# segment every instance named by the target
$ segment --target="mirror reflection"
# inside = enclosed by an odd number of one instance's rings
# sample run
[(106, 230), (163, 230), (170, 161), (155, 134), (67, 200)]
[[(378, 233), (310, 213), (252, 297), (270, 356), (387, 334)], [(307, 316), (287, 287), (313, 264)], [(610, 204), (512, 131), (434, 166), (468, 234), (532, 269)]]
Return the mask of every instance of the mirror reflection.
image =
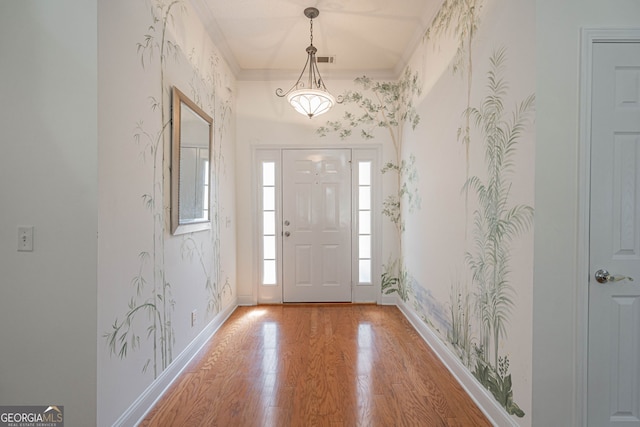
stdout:
[(210, 214), (209, 210), (212, 119), (184, 94), (174, 87), (173, 89), (172, 116), (173, 131), (172, 140), (172, 216), (172, 234), (178, 234), (206, 229), (210, 228)]

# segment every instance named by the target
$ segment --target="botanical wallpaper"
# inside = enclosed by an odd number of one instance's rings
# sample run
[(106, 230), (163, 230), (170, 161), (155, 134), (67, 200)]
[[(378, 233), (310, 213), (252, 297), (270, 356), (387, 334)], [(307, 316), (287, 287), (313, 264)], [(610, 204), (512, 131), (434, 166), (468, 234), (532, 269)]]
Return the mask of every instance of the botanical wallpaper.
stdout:
[[(508, 84), (503, 75), (505, 71), (506, 54), (505, 50), (498, 50), (490, 57), (491, 68), (487, 74), (486, 95), (479, 107), (470, 107), (465, 113), (480, 131), (485, 151), (486, 176), (482, 178), (478, 176), (469, 177), (464, 185), (465, 194), (472, 192), (478, 202), (473, 214), (473, 248), (465, 254), (466, 263), (472, 274), (471, 287), (473, 291), (451, 287), (451, 328), (448, 339), (463, 354), (462, 358), (468, 365), (476, 364), (473, 373), (504, 407), (508, 413), (523, 417), (524, 413), (513, 400), (508, 355), (499, 355), (499, 340), (508, 338), (508, 325), (514, 306), (512, 296), (515, 290), (509, 279), (511, 267), (511, 242), (530, 230), (533, 220), (533, 207), (522, 204), (513, 204), (510, 199), (510, 175), (517, 172), (514, 158), (522, 133), (526, 131), (534, 105), (535, 96), (531, 95), (518, 103), (513, 111), (506, 111), (503, 99), (508, 90)], [(474, 337), (470, 322), (471, 312), (470, 301), (479, 326)]]
[[(316, 130), (321, 136), (335, 131), (341, 139), (350, 138), (356, 128), (362, 138), (393, 145), (395, 157), (386, 161), (380, 173), (396, 175), (397, 188), (386, 192), (382, 215), (396, 227), (398, 250), (389, 249), (381, 280), (382, 293), (396, 294), (448, 345), (470, 372), (494, 397), (506, 412), (517, 419), (525, 417), (530, 389), (523, 404), (517, 392), (519, 382), (530, 382), (530, 355), (523, 360), (513, 360), (509, 350), (519, 345), (519, 330), (512, 325), (517, 316), (517, 328), (531, 324), (531, 318), (520, 315), (531, 311), (525, 298), (531, 287), (532, 244), (523, 248), (523, 238), (530, 239), (534, 216), (532, 159), (521, 155), (520, 151), (531, 147), (535, 101), (533, 79), (523, 79), (511, 71), (512, 57), (525, 55), (531, 45), (519, 45), (509, 39), (509, 29), (490, 25), (507, 20), (527, 19), (527, 8), (497, 0), (445, 0), (435, 14), (411, 63), (398, 81), (375, 81), (365, 76), (355, 79), (353, 89), (344, 94), (344, 113), (340, 120), (329, 121)], [(431, 231), (443, 219), (455, 234), (443, 235)], [(435, 111), (445, 109), (459, 113), (443, 115), (444, 120), (429, 120)], [(439, 61), (447, 61), (439, 77), (430, 75)], [(456, 159), (448, 169), (436, 155), (452, 160), (452, 152)], [(423, 250), (435, 244), (448, 247), (447, 251)], [(513, 276), (527, 277), (527, 283), (514, 283)], [(387, 129), (389, 134), (372, 132), (377, 128)], [(512, 374), (512, 365), (517, 365), (518, 376)]]
[[(197, 27), (192, 24), (199, 21), (187, 0), (137, 0), (119, 5), (133, 15), (138, 13), (137, 20), (131, 19), (129, 34), (136, 39), (124, 37), (112, 43), (121, 47), (111, 51), (120, 60), (115, 76), (129, 66), (129, 75), (139, 79), (136, 89), (127, 92), (125, 102), (118, 111), (126, 110), (129, 104), (146, 104), (146, 108), (128, 110), (124, 119), (113, 124), (124, 132), (129, 129), (128, 141), (111, 141), (103, 150), (136, 165), (128, 187), (105, 189), (105, 198), (129, 197), (139, 202), (124, 206), (130, 218), (135, 218), (137, 225), (128, 235), (122, 232), (129, 224), (123, 223), (102, 238), (103, 244), (127, 248), (105, 263), (119, 266), (118, 277), (131, 277), (126, 283), (112, 283), (102, 289), (104, 299), (100, 319), (102, 351), (108, 355), (100, 369), (104, 383), (127, 385), (127, 391), (110, 395), (102, 400), (108, 418), (123, 411), (133, 402), (121, 396), (133, 389), (130, 396), (137, 396), (168, 367), (201, 330), (231, 303), (235, 292), (235, 258), (233, 193), (233, 157), (229, 163), (226, 156), (233, 155), (233, 78), (212, 44), (203, 43)], [(209, 168), (211, 229), (176, 236), (170, 235), (171, 115), (171, 90), (174, 85), (213, 118), (213, 142), (212, 163)], [(134, 259), (126, 254), (135, 246), (139, 247)], [(196, 325), (191, 324), (191, 312), (196, 312)], [(128, 27), (122, 25), (119, 30), (124, 33)]]
[[(132, 279), (131, 284), (135, 291), (128, 303), (127, 310), (120, 320), (117, 316), (111, 329), (103, 335), (108, 342), (111, 353), (117, 354), (119, 358), (126, 358), (129, 352), (140, 346), (141, 336), (151, 340), (153, 344), (153, 353), (146, 361), (142, 369), (144, 373), (151, 363), (154, 378), (170, 364), (173, 358), (174, 330), (171, 320), (175, 304), (171, 291), (171, 285), (165, 277), (164, 247), (166, 230), (164, 214), (165, 208), (163, 185), (163, 151), (170, 136), (169, 130), (171, 123), (167, 113), (169, 93), (165, 79), (166, 63), (170, 56), (179, 50), (179, 46), (167, 39), (167, 28), (174, 7), (178, 8), (179, 3), (175, 2), (166, 6), (159, 4), (151, 7), (152, 22), (142, 41), (137, 43), (141, 67), (155, 68), (160, 74), (158, 93), (150, 96), (151, 109), (161, 115), (161, 129), (146, 129), (142, 121), (137, 122), (133, 139), (140, 148), (143, 163), (151, 162), (152, 172), (149, 192), (140, 196), (144, 206), (149, 212), (153, 227), (151, 251), (141, 251), (139, 255), (140, 268)], [(145, 325), (146, 332), (135, 328), (136, 321)], [(155, 65), (153, 59), (153, 53), (157, 53), (159, 63)]]
[[(139, 254), (140, 268), (131, 281), (133, 293), (122, 318), (116, 317), (111, 329), (104, 334), (111, 352), (124, 359), (128, 352), (136, 349), (144, 335), (133, 327), (134, 321), (141, 317), (140, 322), (147, 327), (142, 331), (153, 344), (153, 353), (143, 367), (143, 372), (152, 364), (154, 378), (171, 363), (173, 357), (174, 333), (171, 318), (176, 302), (172, 295), (171, 285), (165, 277), (164, 247), (168, 229), (166, 211), (169, 202), (165, 200), (165, 170), (163, 162), (163, 150), (169, 146), (171, 124), (169, 107), (171, 84), (166, 77), (167, 62), (185, 60), (180, 46), (169, 38), (168, 26), (176, 14), (187, 12), (182, 1), (174, 1), (167, 3), (156, 1), (150, 8), (152, 24), (136, 47), (139, 54), (141, 67), (154, 69), (160, 74), (158, 93), (149, 95), (151, 109), (161, 116), (161, 129), (146, 129), (143, 122), (137, 122), (133, 139), (140, 149), (143, 163), (150, 161), (153, 172), (149, 192), (141, 195), (144, 207), (149, 210), (153, 224), (153, 240), (151, 252), (143, 251)], [(217, 99), (216, 88), (220, 78), (216, 69), (219, 59), (212, 53), (206, 73), (194, 67), (189, 83), (189, 95), (201, 108), (211, 112), (218, 109), (214, 126), (216, 130), (212, 167), (213, 183), (211, 206), (212, 216), (212, 228), (209, 242), (198, 242), (192, 232), (182, 237), (181, 248), (183, 259), (197, 262), (197, 266), (201, 268), (207, 293), (207, 312), (214, 315), (220, 312), (223, 294), (232, 292), (228, 277), (222, 278), (220, 255), (220, 182), (224, 169), (224, 157), (221, 149), (230, 108), (230, 99)], [(147, 264), (151, 265), (150, 274), (145, 275)]]
[(343, 96), (343, 103), (357, 108), (347, 110), (342, 120), (330, 121), (316, 131), (321, 136), (325, 136), (330, 132), (337, 132), (342, 140), (350, 136), (353, 129), (359, 129), (361, 137), (366, 140), (374, 139), (374, 129), (382, 128), (387, 130), (390, 143), (393, 148), (394, 158), (386, 162), (380, 173), (394, 175), (396, 186), (393, 192), (384, 198), (382, 214), (394, 225), (399, 250), (399, 254), (390, 253), (388, 262), (384, 265), (382, 279), (382, 291), (386, 294), (397, 293), (403, 301), (407, 300), (409, 291), (407, 279), (408, 275), (406, 270), (402, 253), (402, 241), (405, 230), (403, 211), (412, 212), (420, 208), (420, 197), (417, 191), (418, 181), (418, 174), (415, 168), (415, 158), (411, 155), (408, 160), (402, 159), (405, 124), (414, 129), (419, 125), (420, 118), (413, 104), (415, 97), (420, 95), (420, 84), (417, 73), (412, 73), (408, 67), (402, 78), (396, 82), (376, 82), (365, 76), (356, 79), (355, 82), (362, 90), (347, 91)]

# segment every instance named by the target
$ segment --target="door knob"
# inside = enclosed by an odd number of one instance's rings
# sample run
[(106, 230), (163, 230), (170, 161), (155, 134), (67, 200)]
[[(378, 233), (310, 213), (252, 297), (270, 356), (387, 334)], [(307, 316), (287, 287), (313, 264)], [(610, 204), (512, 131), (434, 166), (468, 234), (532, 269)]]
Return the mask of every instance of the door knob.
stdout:
[(594, 277), (598, 283), (604, 283), (621, 281), (626, 279), (633, 282), (633, 278), (627, 276), (621, 275), (611, 275), (606, 269), (600, 269), (595, 272)]
[(285, 231), (284, 234), (285, 237), (289, 237), (290, 236), (290, 232), (289, 231)]
[(289, 226), (290, 225), (290, 221), (286, 220), (285, 219), (284, 224), (285, 226)]

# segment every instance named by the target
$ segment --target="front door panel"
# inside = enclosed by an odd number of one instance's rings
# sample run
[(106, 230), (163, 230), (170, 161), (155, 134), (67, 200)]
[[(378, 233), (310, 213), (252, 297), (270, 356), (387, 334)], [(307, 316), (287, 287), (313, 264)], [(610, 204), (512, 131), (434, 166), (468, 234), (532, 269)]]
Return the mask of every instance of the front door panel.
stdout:
[(292, 150), (283, 150), (283, 209), (283, 302), (330, 302), (351, 301), (351, 173), (350, 150)]

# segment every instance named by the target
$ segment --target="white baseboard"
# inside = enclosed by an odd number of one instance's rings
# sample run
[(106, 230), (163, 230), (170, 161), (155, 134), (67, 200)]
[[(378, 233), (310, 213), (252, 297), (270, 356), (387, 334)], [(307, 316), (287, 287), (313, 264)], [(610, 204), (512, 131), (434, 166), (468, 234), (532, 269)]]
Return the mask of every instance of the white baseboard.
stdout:
[(252, 306), (257, 305), (257, 301), (253, 296), (249, 295), (239, 295), (237, 299), (239, 307), (240, 306)]
[[(493, 397), (474, 377), (471, 373), (433, 331), (403, 302), (394, 296), (382, 296), (381, 305), (397, 305), (403, 314), (434, 352), (493, 425), (498, 426), (517, 426), (513, 419), (509, 416)], [(239, 305), (255, 305), (255, 302), (249, 301), (250, 297), (243, 298), (239, 297), (213, 319), (173, 362), (134, 402), (116, 421), (113, 425), (117, 427), (137, 425), (153, 407), (218, 329)]]
[(118, 419), (113, 425), (119, 427), (138, 425), (183, 371), (213, 335), (238, 306), (237, 299), (230, 303), (226, 309), (219, 313), (215, 317), (185, 349), (150, 385)]
[(399, 299), (400, 298), (397, 298), (396, 294), (391, 294), (393, 295), (383, 295), (381, 296), (380, 305), (398, 305)]
[(506, 412), (488, 391), (481, 385), (467, 368), (462, 363), (459, 359), (431, 329), (402, 301), (398, 299), (397, 305), (400, 310), (455, 378), (480, 409), (494, 426), (517, 426), (516, 422)]

